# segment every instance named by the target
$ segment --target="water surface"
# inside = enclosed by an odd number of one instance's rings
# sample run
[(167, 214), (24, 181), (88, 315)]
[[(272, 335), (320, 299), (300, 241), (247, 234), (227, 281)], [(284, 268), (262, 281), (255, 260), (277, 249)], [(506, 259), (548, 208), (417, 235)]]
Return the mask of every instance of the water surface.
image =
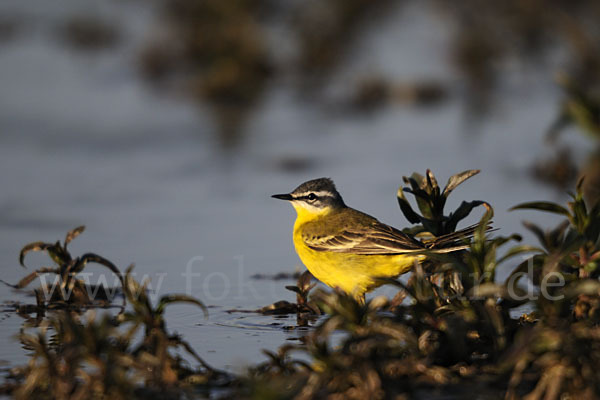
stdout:
[[(296, 296), (283, 288), (292, 282), (250, 279), (251, 275), (291, 272), (302, 268), (292, 246), (291, 233), (294, 214), (290, 206), (269, 198), (271, 194), (289, 191), (303, 181), (322, 176), (333, 178), (347, 203), (397, 227), (407, 226), (394, 197), (402, 175), (431, 168), (442, 183), (453, 173), (478, 167), (483, 172), (456, 191), (449, 206), (457, 206), (462, 200), (487, 199), (496, 209), (495, 225), (502, 235), (522, 230), (520, 220), (525, 217), (551, 225), (555, 219), (531, 213), (509, 213), (505, 210), (518, 202), (540, 199), (562, 201), (565, 195), (530, 179), (526, 173), (533, 160), (545, 153), (543, 134), (555, 116), (560, 95), (545, 73), (521, 72), (504, 83), (499, 103), (490, 116), (474, 126), (466, 123), (463, 104), (457, 95), (433, 110), (391, 105), (369, 115), (333, 111), (322, 104), (304, 100), (287, 86), (273, 85), (249, 119), (242, 141), (236, 148), (225, 150), (219, 146), (218, 132), (206, 109), (179, 96), (166, 96), (149, 88), (136, 71), (136, 55), (156, 17), (156, 7), (143, 2), (62, 1), (51, 6), (44, 1), (24, 2), (13, 0), (0, 4), (0, 12), (22, 19), (25, 32), (0, 46), (0, 172), (0, 262), (3, 280), (15, 283), (27, 272), (18, 266), (18, 252), (25, 243), (38, 240), (55, 241), (76, 225), (86, 224), (87, 231), (69, 246), (75, 255), (90, 251), (103, 255), (123, 269), (133, 262), (139, 278), (147, 274), (158, 294), (189, 292), (210, 306), (208, 321), (199, 309), (187, 305), (173, 306), (167, 313), (168, 327), (182, 334), (207, 361), (216, 366), (233, 369), (262, 360), (261, 348), (274, 349), (304, 332), (285, 328), (295, 324), (295, 317), (278, 318), (226, 311), (258, 308), (282, 299), (293, 300)], [(352, 61), (331, 78), (332, 92), (343, 91), (357, 72), (383, 71), (403, 80), (433, 78), (447, 83), (454, 94), (461, 91), (452, 70), (448, 68), (444, 30), (423, 9), (413, 5), (385, 18), (379, 30), (368, 32), (359, 41)], [(67, 47), (55, 35), (56, 24), (71, 14), (91, 9), (122, 22), (122, 39), (116, 47), (86, 56)], [(0, 344), (0, 359), (13, 363), (24, 361), (24, 355), (14, 339)], [(4, 338), (16, 334), (23, 320), (11, 313), (4, 313), (1, 321)], [(28, 295), (0, 285), (0, 301), (34, 302)], [(26, 261), (33, 267), (48, 264), (47, 257), (31, 254)], [(296, 169), (281, 167), (290, 159), (301, 161)], [(102, 271), (101, 267), (89, 266), (89, 271)], [(479, 214), (464, 223), (475, 222)]]

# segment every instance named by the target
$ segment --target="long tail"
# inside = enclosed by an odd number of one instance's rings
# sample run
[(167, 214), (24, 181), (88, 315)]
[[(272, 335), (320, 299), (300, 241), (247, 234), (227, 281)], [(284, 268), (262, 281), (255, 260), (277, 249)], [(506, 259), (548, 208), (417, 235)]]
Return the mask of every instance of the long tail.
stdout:
[[(437, 253), (447, 253), (466, 249), (470, 247), (470, 244), (464, 242), (467, 240), (471, 240), (474, 235), (474, 233), (479, 226), (479, 224), (475, 224), (455, 232), (437, 237), (424, 243), (428, 249), (432, 250)], [(486, 231), (494, 230), (489, 224), (486, 229)]]

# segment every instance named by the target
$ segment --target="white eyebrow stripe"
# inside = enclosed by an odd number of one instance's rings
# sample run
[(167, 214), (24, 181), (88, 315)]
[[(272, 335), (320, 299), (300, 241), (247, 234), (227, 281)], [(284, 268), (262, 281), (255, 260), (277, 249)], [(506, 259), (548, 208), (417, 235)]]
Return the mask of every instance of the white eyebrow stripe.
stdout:
[(334, 193), (333, 193), (329, 191), (320, 191), (318, 192), (312, 192), (318, 197), (335, 197)]
[(307, 191), (300, 194), (293, 194), (294, 197), (303, 197), (308, 195), (312, 193), (316, 195), (318, 197), (335, 197), (334, 193), (333, 193), (329, 191), (317, 191), (319, 192), (311, 191)]

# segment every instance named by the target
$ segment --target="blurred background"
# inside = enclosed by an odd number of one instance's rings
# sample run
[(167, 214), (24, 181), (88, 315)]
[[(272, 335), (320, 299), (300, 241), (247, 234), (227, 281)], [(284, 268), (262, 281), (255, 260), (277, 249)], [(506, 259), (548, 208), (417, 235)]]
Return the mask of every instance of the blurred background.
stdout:
[[(286, 329), (294, 320), (227, 312), (232, 309), (252, 309), (295, 296), (283, 288), (289, 282), (257, 278), (301, 269), (291, 241), (294, 214), (290, 206), (269, 198), (271, 194), (290, 191), (305, 180), (325, 176), (333, 178), (347, 203), (399, 228), (407, 226), (394, 197), (402, 176), (431, 169), (442, 184), (450, 175), (470, 168), (483, 170), (453, 194), (450, 210), (464, 200), (486, 200), (494, 206), (500, 234), (524, 233), (519, 221), (526, 218), (549, 226), (555, 221), (548, 215), (506, 212), (513, 204), (533, 200), (565, 201), (579, 176), (585, 175), (586, 196), (597, 197), (600, 179), (600, 101), (600, 3), (592, 0), (508, 0), (496, 3), (471, 0), (144, 0), (4, 0), (0, 5), (0, 260), (2, 279), (15, 284), (25, 273), (17, 264), (21, 246), (34, 240), (55, 241), (76, 225), (86, 224), (88, 230), (70, 246), (74, 254), (92, 251), (107, 257), (122, 269), (134, 262), (139, 279), (146, 275), (159, 293), (185, 292), (189, 281), (182, 274), (193, 270), (190, 292), (212, 306), (208, 321), (193, 307), (176, 307), (167, 314), (170, 328), (184, 334), (207, 361), (225, 369), (262, 359), (260, 348), (274, 348), (300, 334)], [(1, 318), (3, 335), (16, 334), (22, 320), (8, 312)], [(0, 346), (0, 358), (11, 362), (24, 359), (20, 349), (9, 342)], [(0, 300), (32, 302), (32, 297), (1, 286)], [(49, 263), (45, 257), (31, 254), (26, 261), (34, 267)], [(468, 224), (480, 218), (476, 210)]]

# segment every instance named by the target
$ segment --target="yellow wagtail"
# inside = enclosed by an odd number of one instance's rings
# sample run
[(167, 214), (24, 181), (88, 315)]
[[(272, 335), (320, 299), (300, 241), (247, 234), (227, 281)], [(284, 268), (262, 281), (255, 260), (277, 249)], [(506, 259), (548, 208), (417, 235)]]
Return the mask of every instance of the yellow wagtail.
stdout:
[(378, 277), (395, 277), (409, 271), (416, 262), (422, 262), (426, 258), (425, 251), (444, 253), (465, 249), (468, 245), (458, 244), (459, 239), (472, 235), (473, 227), (436, 238), (428, 243), (424, 243), (401, 231), (383, 223), (368, 215), (345, 205), (332, 180), (327, 178), (320, 178), (303, 183), (290, 193), (273, 195), (274, 198), (290, 201), (298, 214), (294, 225), (293, 240), (297, 254), (310, 272), (320, 281), (333, 288), (338, 288), (360, 300), (364, 299), (364, 294), (378, 286)]

